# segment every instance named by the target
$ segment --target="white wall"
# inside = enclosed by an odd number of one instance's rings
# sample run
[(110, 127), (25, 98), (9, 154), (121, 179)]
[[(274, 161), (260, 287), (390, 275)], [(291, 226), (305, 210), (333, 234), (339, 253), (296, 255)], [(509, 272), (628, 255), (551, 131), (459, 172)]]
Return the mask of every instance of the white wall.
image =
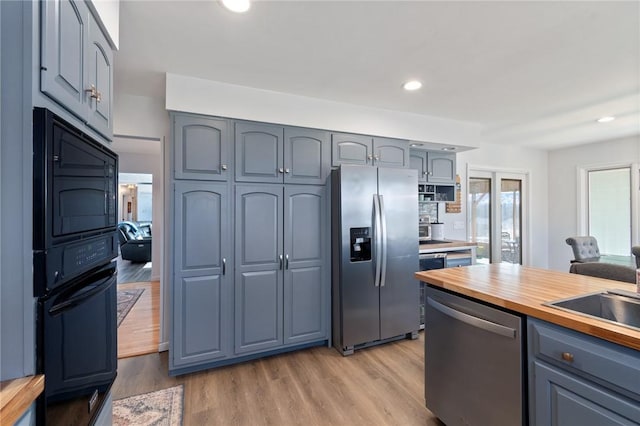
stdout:
[[(440, 221), (445, 223), (445, 237), (451, 239), (466, 240), (467, 202), (467, 166), (488, 168), (498, 171), (507, 171), (528, 173), (529, 179), (529, 203), (530, 209), (528, 234), (530, 243), (524, 242), (523, 249), (524, 263), (530, 266), (546, 268), (548, 264), (547, 252), (548, 226), (547, 178), (548, 174), (547, 161), (547, 151), (518, 147), (487, 144), (482, 144), (478, 149), (457, 153), (457, 172), (461, 179), (461, 190), (462, 196), (461, 213), (445, 213), (444, 204), (440, 204), (439, 217)], [(464, 229), (454, 229), (454, 222), (464, 222)]]
[(458, 145), (477, 146), (480, 139), (480, 127), (475, 124), (410, 113), (386, 110), (331, 101), (223, 83), (167, 73), (166, 78), (166, 109), (217, 116), (291, 125), (344, 132), (348, 132), (419, 141)]
[(114, 98), (113, 118), (114, 126), (114, 134), (150, 138), (155, 138), (161, 140), (163, 136), (168, 135), (169, 129), (169, 117), (164, 104), (164, 99), (152, 98), (143, 96), (125, 95), (120, 94)]
[[(588, 166), (604, 166), (617, 163), (640, 163), (640, 136), (635, 136), (552, 151), (549, 154), (549, 205), (551, 209), (549, 220), (549, 268), (564, 271), (568, 270), (570, 261), (573, 257), (571, 249), (565, 242), (566, 237), (579, 235), (578, 222), (578, 168)], [(640, 191), (636, 186), (633, 191)], [(631, 172), (638, 174), (638, 170)]]

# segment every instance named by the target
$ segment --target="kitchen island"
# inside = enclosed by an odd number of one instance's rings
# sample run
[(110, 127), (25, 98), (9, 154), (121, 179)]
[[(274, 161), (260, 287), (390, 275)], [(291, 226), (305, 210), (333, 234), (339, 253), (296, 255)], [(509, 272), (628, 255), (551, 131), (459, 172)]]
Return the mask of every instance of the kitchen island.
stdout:
[[(469, 318), (470, 311), (464, 312), (463, 302), (477, 303), (488, 308), (496, 308), (521, 318), (522, 328), (513, 333), (513, 338), (521, 342), (522, 378), (524, 386), (529, 391), (522, 396), (522, 416), (532, 425), (572, 425), (627, 424), (640, 425), (640, 330), (589, 316), (549, 306), (549, 302), (581, 295), (609, 290), (635, 291), (635, 285), (592, 277), (507, 264), (492, 264), (417, 272), (416, 278), (427, 283), (432, 294), (442, 294), (460, 300), (443, 307), (440, 303), (428, 303), (434, 318), (446, 311), (453, 317), (457, 316), (461, 324), (448, 328), (445, 339), (434, 343), (434, 337), (443, 329), (436, 323), (430, 323), (428, 314), (425, 337), (426, 389), (430, 386), (429, 363), (434, 362), (433, 351), (447, 350), (447, 359), (455, 359), (459, 326), (478, 340), (469, 358), (470, 364), (481, 351), (491, 351), (490, 344), (482, 345), (490, 337), (487, 331), (464, 322), (464, 317)], [(481, 403), (469, 410), (465, 407), (466, 401), (454, 393), (451, 397), (459, 409), (454, 420), (448, 419), (445, 411), (438, 413), (437, 398), (426, 393), (427, 406), (446, 423), (462, 419), (470, 424), (480, 424), (501, 408)], [(498, 383), (506, 378), (495, 373), (501, 368), (477, 361), (474, 365), (475, 370), (491, 372)], [(460, 369), (459, 365), (438, 365), (439, 370), (447, 371), (451, 377)], [(464, 393), (466, 388), (475, 389), (472, 378), (468, 377), (463, 387), (455, 390)], [(474, 396), (477, 401), (482, 398), (477, 391)], [(482, 393), (491, 394), (491, 389), (485, 388)], [(461, 308), (462, 315), (450, 308)]]

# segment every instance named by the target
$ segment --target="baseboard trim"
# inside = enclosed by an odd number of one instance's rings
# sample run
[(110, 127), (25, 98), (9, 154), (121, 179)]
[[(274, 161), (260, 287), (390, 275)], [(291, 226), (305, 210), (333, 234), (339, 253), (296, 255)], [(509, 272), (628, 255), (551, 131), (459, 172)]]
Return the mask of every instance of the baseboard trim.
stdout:
[(169, 347), (169, 342), (161, 342), (158, 347), (158, 352), (161, 352), (168, 351)]

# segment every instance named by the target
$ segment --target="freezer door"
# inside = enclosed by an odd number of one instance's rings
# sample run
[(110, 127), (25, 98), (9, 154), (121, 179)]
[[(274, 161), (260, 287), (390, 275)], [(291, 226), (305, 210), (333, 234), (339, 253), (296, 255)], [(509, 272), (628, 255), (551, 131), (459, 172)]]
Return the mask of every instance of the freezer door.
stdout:
[(381, 338), (383, 339), (408, 333), (419, 329), (420, 318), (419, 283), (412, 275), (419, 270), (417, 171), (406, 169), (378, 168), (378, 182), (383, 220), (383, 229), (387, 232), (383, 235), (382, 272), (380, 291), (380, 318)]
[(339, 178), (339, 204), (334, 203), (334, 207), (339, 207), (341, 249), (339, 287), (341, 304), (342, 348), (380, 339), (379, 326), (380, 322), (379, 313), (379, 287), (375, 287), (376, 258), (378, 254), (377, 248), (372, 244), (371, 260), (361, 261), (351, 261), (351, 251), (350, 228), (371, 228), (372, 242), (376, 240), (374, 233), (374, 201), (377, 194), (377, 168), (366, 166), (352, 166), (342, 165), (338, 174)]

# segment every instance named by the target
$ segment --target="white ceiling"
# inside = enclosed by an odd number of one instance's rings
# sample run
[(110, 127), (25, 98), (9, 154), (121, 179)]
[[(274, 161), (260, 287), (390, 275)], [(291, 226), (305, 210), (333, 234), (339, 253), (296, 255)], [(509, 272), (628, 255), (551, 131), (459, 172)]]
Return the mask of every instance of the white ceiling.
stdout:
[[(551, 149), (640, 133), (640, 2), (516, 1), (512, 2), (364, 1), (255, 1), (248, 13), (240, 15), (225, 11), (217, 1), (122, 1), (120, 7), (120, 49), (115, 58), (115, 97), (122, 93), (164, 98), (164, 72), (168, 72), (217, 81), (385, 109), (402, 111), (482, 124), (484, 141)], [(411, 93), (401, 90), (401, 84), (412, 77), (425, 83), (420, 91)], [(614, 115), (619, 118), (610, 124), (598, 124), (594, 120), (603, 115)]]

